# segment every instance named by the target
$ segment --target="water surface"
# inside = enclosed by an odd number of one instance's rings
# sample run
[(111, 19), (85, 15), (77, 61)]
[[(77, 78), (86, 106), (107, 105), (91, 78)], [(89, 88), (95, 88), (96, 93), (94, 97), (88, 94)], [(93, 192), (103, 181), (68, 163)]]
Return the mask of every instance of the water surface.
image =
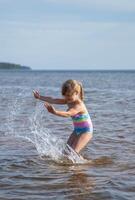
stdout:
[[(135, 142), (135, 125), (134, 121), (135, 117), (135, 72), (104, 72), (56, 72), (34, 71), (26, 71), (22, 72), (16, 71), (0, 71), (0, 150), (0, 199), (5, 200), (13, 199), (24, 200), (58, 199), (85, 200), (89, 199), (96, 200), (107, 199), (129, 200), (134, 199), (135, 193), (135, 182), (134, 177), (135, 171), (134, 167), (135, 165), (134, 158), (135, 152), (134, 148)], [(64, 81), (72, 78), (83, 82), (85, 93), (85, 102), (90, 113), (94, 127), (94, 136), (92, 140), (82, 153), (86, 157), (92, 160), (93, 164), (68, 164), (55, 161), (54, 157), (58, 155), (59, 151), (68, 138), (72, 131), (72, 122), (70, 118), (63, 118), (50, 114), (44, 109), (43, 102), (37, 102), (32, 95), (32, 89), (38, 89), (44, 95), (50, 95), (56, 97), (60, 97), (61, 85)], [(66, 110), (66, 106), (62, 106), (56, 105), (56, 108)], [(34, 137), (35, 129), (39, 137)]]

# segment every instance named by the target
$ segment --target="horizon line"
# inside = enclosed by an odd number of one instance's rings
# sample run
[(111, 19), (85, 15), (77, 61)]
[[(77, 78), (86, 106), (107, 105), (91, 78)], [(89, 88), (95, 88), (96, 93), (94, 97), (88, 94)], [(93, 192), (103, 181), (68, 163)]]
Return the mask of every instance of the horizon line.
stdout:
[(135, 71), (135, 69), (35, 69), (31, 68), (32, 71)]

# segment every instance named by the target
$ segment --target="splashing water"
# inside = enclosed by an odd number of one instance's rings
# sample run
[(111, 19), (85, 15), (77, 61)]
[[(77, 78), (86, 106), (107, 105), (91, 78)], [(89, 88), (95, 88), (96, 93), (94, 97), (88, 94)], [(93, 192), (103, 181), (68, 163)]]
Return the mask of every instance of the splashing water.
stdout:
[[(44, 158), (44, 156), (50, 157), (53, 160), (57, 162), (62, 162), (62, 163), (66, 162), (75, 163), (84, 163), (84, 162), (78, 154), (68, 145), (60, 138), (56, 137), (56, 135), (51, 132), (50, 129), (46, 128), (46, 123), (48, 114), (46, 112), (43, 106), (43, 102), (39, 102), (34, 99), (29, 95), (26, 96), (26, 91), (24, 90), (19, 93), (15, 100), (12, 101), (12, 103), (10, 102), (9, 110), (8, 125), (8, 133), (7, 131), (8, 136), (25, 139), (33, 143), (36, 148), (38, 153), (41, 158)], [(49, 119), (49, 123), (51, 123), (51, 119)]]

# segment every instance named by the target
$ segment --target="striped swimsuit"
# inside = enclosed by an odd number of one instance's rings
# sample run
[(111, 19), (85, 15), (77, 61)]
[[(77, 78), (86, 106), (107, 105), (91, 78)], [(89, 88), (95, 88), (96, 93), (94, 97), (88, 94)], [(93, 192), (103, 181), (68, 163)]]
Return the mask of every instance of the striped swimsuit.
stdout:
[(93, 127), (91, 119), (89, 113), (84, 113), (86, 114), (77, 114), (73, 116), (72, 117), (73, 122), (74, 126), (74, 133), (78, 134), (77, 135), (88, 132), (93, 133)]

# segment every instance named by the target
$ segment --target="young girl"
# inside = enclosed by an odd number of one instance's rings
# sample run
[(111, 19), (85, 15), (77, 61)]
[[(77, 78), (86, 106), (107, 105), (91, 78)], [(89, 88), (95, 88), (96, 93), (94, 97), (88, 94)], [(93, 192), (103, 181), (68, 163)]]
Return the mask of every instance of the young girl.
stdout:
[[(58, 99), (50, 97), (41, 96), (38, 91), (34, 91), (34, 97), (41, 100), (45, 101), (45, 106), (49, 112), (55, 115), (63, 117), (71, 117), (73, 122), (74, 128), (74, 129), (67, 142), (67, 144), (71, 147), (78, 153), (84, 148), (91, 139), (92, 138), (93, 128), (92, 122), (83, 100), (84, 100), (84, 93), (83, 88), (81, 83), (75, 80), (67, 80), (62, 86), (62, 94), (64, 98)], [(69, 110), (65, 111), (56, 110), (52, 104), (67, 104)]]

